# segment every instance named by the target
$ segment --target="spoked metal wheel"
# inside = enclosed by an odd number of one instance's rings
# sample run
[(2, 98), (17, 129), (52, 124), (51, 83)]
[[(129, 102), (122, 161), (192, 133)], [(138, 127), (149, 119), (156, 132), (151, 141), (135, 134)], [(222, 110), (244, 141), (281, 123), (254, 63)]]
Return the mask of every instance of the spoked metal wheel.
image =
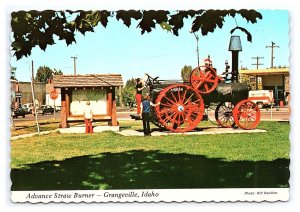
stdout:
[(174, 132), (184, 132), (189, 131), (193, 129), (198, 125), (202, 118), (204, 113), (204, 105), (203, 100), (200, 94), (191, 87), (187, 85), (181, 84), (175, 84), (177, 85), (172, 85), (165, 88), (161, 91), (156, 100), (156, 104), (158, 101), (161, 104), (155, 107), (156, 114), (160, 123), (167, 129)]
[(217, 107), (215, 111), (215, 118), (219, 126), (225, 127), (226, 128), (230, 128), (235, 126), (235, 123), (233, 115), (234, 104), (231, 102), (221, 102)]
[(192, 71), (190, 78), (190, 82), (193, 88), (197, 90), (199, 93), (203, 94), (207, 94), (212, 92), (217, 86), (219, 82), (219, 77), (218, 77), (216, 72), (213, 68), (206, 66), (199, 66)]
[(150, 114), (150, 119), (152, 124), (153, 122), (153, 124), (161, 129), (165, 129), (165, 128), (160, 122), (157, 116), (156, 117), (156, 112), (155, 111), (151, 111)]
[[(208, 105), (205, 105), (205, 111), (204, 115), (203, 120), (205, 120), (205, 114), (207, 117), (207, 122), (208, 120), (211, 124), (215, 125), (219, 125), (218, 124), (216, 121), (215, 115), (217, 104), (213, 103), (212, 103)], [(204, 101), (205, 103), (205, 100)]]
[(243, 100), (238, 103), (233, 110), (233, 114), (235, 122), (240, 128), (248, 130), (256, 128), (260, 121), (260, 110), (258, 106), (258, 105), (251, 101), (246, 99), (247, 100)]

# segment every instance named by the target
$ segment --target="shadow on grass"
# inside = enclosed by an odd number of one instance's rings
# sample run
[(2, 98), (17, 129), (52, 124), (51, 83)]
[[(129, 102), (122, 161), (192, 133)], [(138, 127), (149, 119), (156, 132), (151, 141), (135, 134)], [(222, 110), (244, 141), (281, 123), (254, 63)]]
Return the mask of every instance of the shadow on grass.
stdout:
[(274, 161), (261, 161), (257, 162), (243, 161), (226, 162), (215, 158), (211, 159), (200, 155), (178, 154), (164, 153), (157, 151), (143, 151), (139, 150), (119, 153), (106, 153), (95, 155), (78, 157), (61, 161), (54, 161), (37, 163), (28, 165), (28, 169), (12, 169), (11, 174), (12, 186), (11, 190), (77, 190), (110, 189), (162, 189), (185, 188), (272, 188), (288, 187), (289, 173), (289, 159), (278, 159)]

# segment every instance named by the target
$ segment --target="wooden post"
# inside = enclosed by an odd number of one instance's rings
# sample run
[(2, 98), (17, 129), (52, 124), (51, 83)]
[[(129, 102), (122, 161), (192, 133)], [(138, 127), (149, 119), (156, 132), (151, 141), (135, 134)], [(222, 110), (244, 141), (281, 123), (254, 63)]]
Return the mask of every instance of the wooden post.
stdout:
[(61, 128), (67, 128), (67, 121), (66, 106), (66, 92), (64, 88), (61, 88)]
[(111, 106), (112, 98), (112, 94), (110, 89), (108, 88), (106, 89), (107, 95), (107, 113), (110, 117), (112, 115), (111, 111), (112, 105)]
[(112, 126), (118, 126), (117, 118), (116, 113), (116, 103), (115, 92), (115, 88), (113, 87), (111, 91), (112, 95), (112, 103), (111, 101), (112, 107), (112, 115), (111, 113), (112, 121)]
[(113, 124), (112, 119), (112, 90), (108, 88), (107, 87), (106, 93), (107, 91), (107, 113), (111, 118), (108, 124), (111, 125)]
[(70, 112), (70, 91), (71, 93), (70, 89), (66, 88), (65, 99), (66, 114), (66, 122), (67, 122)]

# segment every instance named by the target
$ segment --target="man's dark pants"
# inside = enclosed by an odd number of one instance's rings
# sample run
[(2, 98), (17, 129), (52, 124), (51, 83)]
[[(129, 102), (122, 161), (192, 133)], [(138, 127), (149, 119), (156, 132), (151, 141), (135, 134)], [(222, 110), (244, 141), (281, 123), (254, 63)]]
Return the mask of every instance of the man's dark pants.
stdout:
[(149, 113), (144, 113), (143, 111), (142, 115), (143, 125), (144, 135), (150, 135), (150, 126), (149, 117)]

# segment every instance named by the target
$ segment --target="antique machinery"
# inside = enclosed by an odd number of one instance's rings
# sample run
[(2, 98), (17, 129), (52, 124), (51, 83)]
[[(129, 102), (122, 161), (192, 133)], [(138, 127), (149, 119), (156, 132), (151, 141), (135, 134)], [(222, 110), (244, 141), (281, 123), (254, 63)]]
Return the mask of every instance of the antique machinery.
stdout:
[(166, 80), (158, 80), (158, 77), (154, 78), (148, 75), (145, 83), (149, 88), (152, 101), (156, 103), (160, 101), (160, 105), (156, 106), (152, 112), (152, 122), (158, 126), (174, 132), (186, 132), (195, 129), (202, 119), (205, 112), (206, 107), (213, 103), (218, 103), (215, 112), (215, 119), (219, 126), (224, 127), (233, 127), (236, 125), (243, 129), (252, 129), (256, 128), (260, 120), (260, 109), (255, 103), (248, 99), (248, 95), (249, 87), (244, 83), (238, 82), (238, 52), (242, 50), (239, 38), (238, 36), (232, 36), (229, 47), (229, 51), (232, 51), (232, 70), (230, 74), (229, 70), (229, 66), (227, 61), (224, 74), (226, 77), (218, 76), (216, 70), (209, 65), (196, 67), (191, 73), (189, 82)]

